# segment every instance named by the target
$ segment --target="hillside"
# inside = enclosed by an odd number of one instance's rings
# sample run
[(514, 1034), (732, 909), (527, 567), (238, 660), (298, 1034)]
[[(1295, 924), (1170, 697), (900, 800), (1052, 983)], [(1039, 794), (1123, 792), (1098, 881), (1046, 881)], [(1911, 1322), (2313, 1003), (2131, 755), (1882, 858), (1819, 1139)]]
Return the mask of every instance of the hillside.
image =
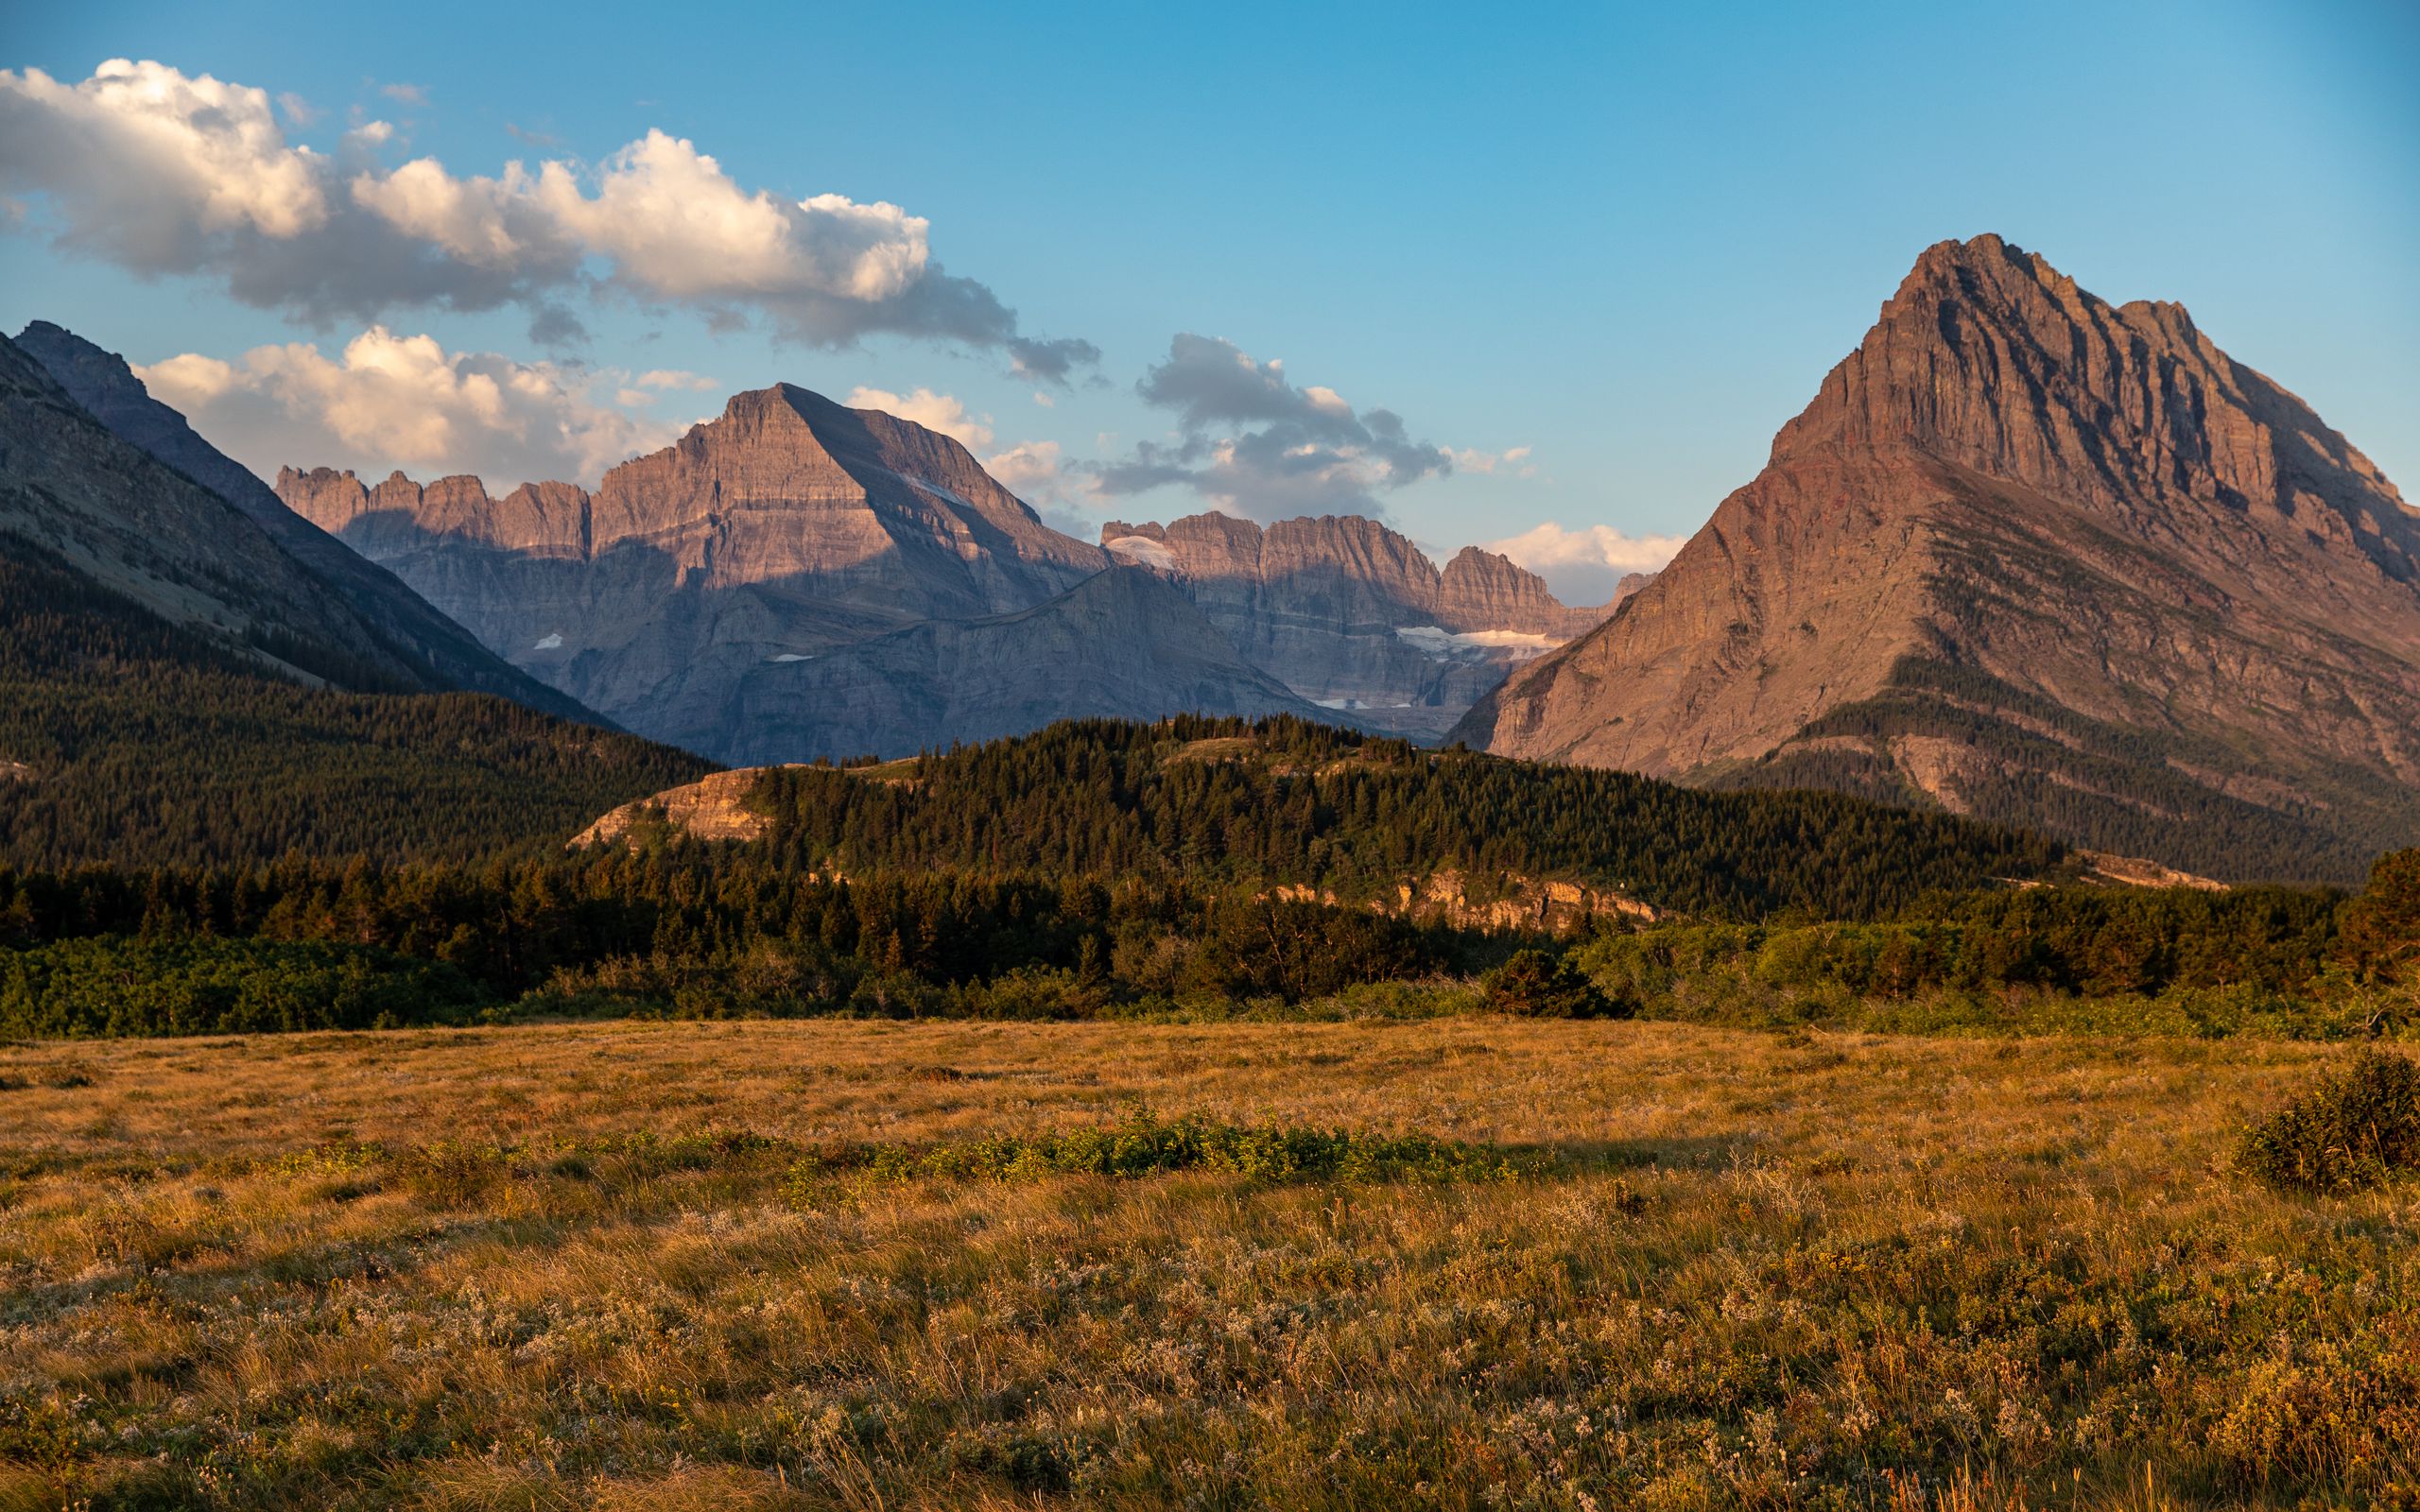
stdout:
[(1927, 249), (1862, 342), (1776, 438), (1769, 466), (1722, 506), (1668, 568), (1597, 631), (1518, 673), (1457, 727), (1457, 737), (1506, 755), (1626, 768), (1709, 786), (1823, 786), (2014, 823), (2223, 878), (2352, 882), (2378, 850), (2420, 841), (2420, 518), (2365, 456), (2278, 385), (2228, 356), (2174, 303), (2107, 304), (2036, 256), (1990, 236)]
[(384, 637), (349, 601), (223, 498), (104, 429), (13, 345), (0, 340), (0, 863), (23, 867), (246, 862), (285, 854), (470, 860), (568, 834), (605, 805), (701, 774), (699, 759), (479, 694), (422, 692), (430, 665)]
[(594, 723), (597, 717), (577, 702), (512, 667), (395, 578), (287, 508), (265, 483), (196, 433), (181, 413), (152, 398), (121, 357), (49, 322), (34, 321), (15, 339), (19, 349), (41, 366), (72, 400), (116, 437), (208, 490), (241, 513), (287, 556), (334, 592), (423, 690), (493, 693), (562, 717)]
[(198, 865), (262, 861), (290, 852), (321, 857), (470, 861), (554, 842), (610, 804), (700, 775), (704, 762), (632, 737), (557, 719), (487, 694), (360, 694), (300, 684), (202, 635), (174, 626), (19, 541), (0, 536), (0, 864), (20, 867)]
[[(1617, 772), (1525, 765), (1460, 751), (1436, 753), (1287, 717), (1257, 721), (1183, 718), (1157, 724), (1074, 721), (1022, 737), (872, 768), (770, 768), (743, 800), (722, 777), (714, 802), (679, 801), (674, 810), (703, 832), (753, 836), (769, 860), (809, 871), (1029, 873), (1109, 880), (1182, 879), (1206, 886), (1291, 886), (1349, 902), (1432, 895), (1441, 877), (1473, 903), (1561, 882), (1661, 910), (1755, 917), (1792, 908), (1830, 918), (1876, 918), (1930, 892), (2069, 874), (2077, 866), (2057, 845), (2031, 834), (1942, 815), (1906, 812), (1828, 793), (1708, 793)], [(600, 838), (629, 832), (631, 815), (599, 828)], [(731, 812), (736, 799), (754, 815), (752, 825)]]

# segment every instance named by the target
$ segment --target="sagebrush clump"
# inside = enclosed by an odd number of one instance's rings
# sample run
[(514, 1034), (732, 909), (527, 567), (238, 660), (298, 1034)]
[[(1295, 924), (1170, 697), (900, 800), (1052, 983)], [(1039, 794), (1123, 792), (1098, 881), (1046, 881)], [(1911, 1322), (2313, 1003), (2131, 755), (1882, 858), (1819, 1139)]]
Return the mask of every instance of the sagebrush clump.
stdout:
[(2342, 1074), (2332, 1076), (2247, 1130), (2239, 1158), (2245, 1169), (2277, 1185), (2303, 1191), (2346, 1191), (2373, 1185), (2395, 1172), (2420, 1169), (2420, 1064), (2402, 1055), (2366, 1049)]

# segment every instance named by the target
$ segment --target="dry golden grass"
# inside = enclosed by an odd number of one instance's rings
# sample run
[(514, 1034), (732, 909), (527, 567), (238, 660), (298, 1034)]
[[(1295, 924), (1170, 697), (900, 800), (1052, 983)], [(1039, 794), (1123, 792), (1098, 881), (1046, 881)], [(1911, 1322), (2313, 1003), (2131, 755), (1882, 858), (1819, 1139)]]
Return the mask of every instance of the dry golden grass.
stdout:
[[(2290, 1199), (2228, 1169), (2236, 1128), (2341, 1052), (2250, 1041), (1933, 1040), (1459, 1019), (1400, 1024), (677, 1023), (6, 1046), (0, 1068), (0, 1507), (150, 1505), (680, 1508), (994, 1506), (1933, 1507), (2420, 1504), (2420, 1207), (2409, 1183), (2345, 1199)], [(1267, 1182), (1208, 1173), (968, 1181), (791, 1177), (797, 1149), (845, 1142), (934, 1142), (1106, 1123), (1138, 1102), (1161, 1116), (1432, 1134), (1536, 1152), (1555, 1169), (1507, 1181)]]

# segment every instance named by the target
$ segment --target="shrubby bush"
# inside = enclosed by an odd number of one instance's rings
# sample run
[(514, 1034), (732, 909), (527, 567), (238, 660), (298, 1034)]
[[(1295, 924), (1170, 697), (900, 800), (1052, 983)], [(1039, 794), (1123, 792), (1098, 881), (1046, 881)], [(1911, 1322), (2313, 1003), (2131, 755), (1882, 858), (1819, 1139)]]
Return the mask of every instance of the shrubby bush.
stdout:
[(1609, 996), (1572, 959), (1533, 948), (1520, 950), (1482, 980), (1485, 1002), (1495, 1011), (1513, 1016), (1570, 1019), (1632, 1017), (1634, 1005)]
[(320, 943), (199, 938), (158, 940), (103, 937), (61, 941), (19, 951), (0, 951), (0, 1033), (52, 1038), (178, 1035), (470, 1022), (485, 998), (475, 985), (451, 966), (409, 959), (376, 950)]
[(2420, 1169), (2420, 1064), (2402, 1055), (2364, 1049), (2347, 1070), (2330, 1076), (2246, 1131), (2239, 1154), (2240, 1164), (2254, 1174), (2279, 1186), (2304, 1191), (2345, 1191), (2374, 1184), (2394, 1172)]

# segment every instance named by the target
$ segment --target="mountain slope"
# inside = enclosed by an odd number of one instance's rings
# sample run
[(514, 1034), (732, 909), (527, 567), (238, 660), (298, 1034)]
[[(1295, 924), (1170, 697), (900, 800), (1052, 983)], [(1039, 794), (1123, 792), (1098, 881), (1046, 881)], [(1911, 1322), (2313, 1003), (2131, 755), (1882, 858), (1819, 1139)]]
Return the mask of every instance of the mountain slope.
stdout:
[(1114, 522), (1102, 527), (1102, 544), (1115, 555), (1168, 575), (1246, 657), (1307, 699), (1376, 728), (1432, 739), (1515, 666), (1594, 627), (1606, 610), (1564, 607), (1536, 576), (1499, 555), (1466, 547), (1441, 572), (1409, 538), (1359, 515), (1302, 518), (1267, 526), (1214, 511), (1160, 524)]
[(0, 337), (0, 865), (265, 862), (285, 853), (474, 858), (570, 833), (604, 800), (639, 795), (704, 768), (695, 758), (479, 695), (416, 693), (426, 665), (396, 651), (346, 601), (220, 496), (116, 437), (82, 409), (29, 358)]
[(246, 516), (284, 551), (335, 591), (397, 658), (410, 664), (415, 681), (422, 687), (493, 693), (562, 717), (593, 721), (596, 716), (568, 697), (510, 666), (394, 577), (289, 510), (261, 480), (194, 432), (182, 414), (152, 398), (123, 359), (50, 322), (34, 321), (16, 338), (19, 349), (39, 363), (73, 400), (116, 436), (218, 495)]
[(1064, 718), (1156, 719), (1177, 711), (1213, 715), (1322, 714), (1278, 681), (1247, 662), (1177, 589), (1147, 571), (1114, 567), (1033, 610), (982, 619), (928, 621), (796, 662), (735, 669), (724, 716), (738, 735), (724, 747), (735, 764), (890, 756), (1021, 734)]
[[(855, 411), (788, 385), (734, 396), (718, 420), (697, 426), (675, 446), (613, 469), (594, 495), (569, 483), (526, 485), (496, 500), (473, 477), (445, 478), (422, 488), (398, 474), (371, 489), (347, 472), (284, 471), (277, 492), (293, 509), (400, 577), (510, 662), (631, 729), (719, 757), (779, 732), (730, 724), (733, 692), (749, 669), (795, 662), (927, 620), (976, 620), (1033, 609), (1109, 566), (1108, 555), (1049, 529), (954, 440), (878, 411)], [(799, 751), (821, 747), (810, 711), (800, 711)]]
[(1624, 767), (1716, 785), (1826, 785), (2042, 827), (2066, 838), (2221, 876), (2354, 880), (2376, 850), (2420, 840), (2420, 519), (2369, 461), (2294, 397), (2224, 353), (2172, 303), (2106, 304), (2036, 257), (1988, 236), (1930, 248), (1807, 409), (1780, 431), (1765, 472), (1725, 501), (1669, 567), (1592, 634), (1521, 672), (1470, 712), (1456, 735), (1502, 753)]

